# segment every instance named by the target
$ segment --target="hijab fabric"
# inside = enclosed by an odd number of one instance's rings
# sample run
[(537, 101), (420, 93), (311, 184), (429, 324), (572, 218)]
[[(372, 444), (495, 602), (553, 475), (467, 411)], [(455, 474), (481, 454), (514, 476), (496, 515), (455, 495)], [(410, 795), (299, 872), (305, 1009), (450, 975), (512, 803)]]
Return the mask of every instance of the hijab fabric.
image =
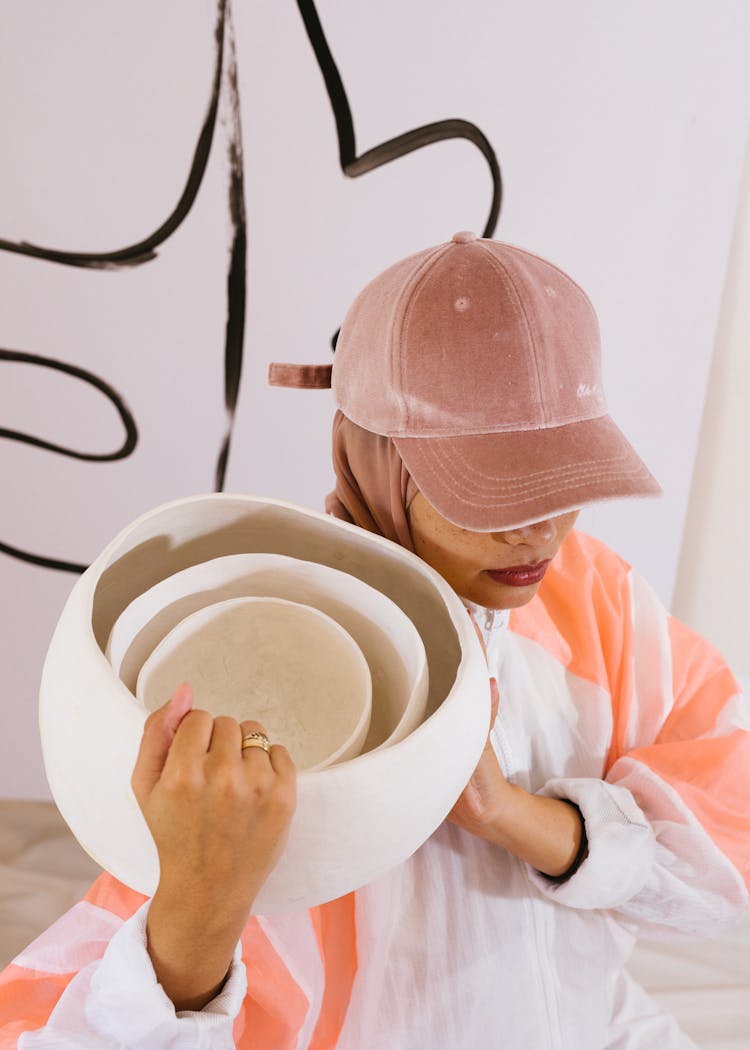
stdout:
[(333, 424), (333, 461), (336, 477), (335, 489), (326, 497), (325, 508), (327, 513), (385, 537), (414, 552), (407, 514), (409, 504), (418, 490), (390, 438), (367, 431), (354, 423), (340, 411), (336, 411)]

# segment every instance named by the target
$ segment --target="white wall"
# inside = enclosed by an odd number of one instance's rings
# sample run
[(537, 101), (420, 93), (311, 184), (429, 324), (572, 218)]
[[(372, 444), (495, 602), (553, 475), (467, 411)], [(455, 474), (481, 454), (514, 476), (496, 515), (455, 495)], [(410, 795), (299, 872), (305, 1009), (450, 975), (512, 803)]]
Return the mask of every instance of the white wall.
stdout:
[[(421, 124), (456, 116), (475, 122), (493, 143), (503, 171), (506, 195), (496, 235), (548, 256), (581, 281), (598, 307), (604, 340), (605, 376), (612, 413), (664, 485), (663, 501), (608, 505), (585, 515), (585, 526), (606, 538), (646, 574), (669, 603), (675, 577), (747, 134), (750, 69), (746, 56), (750, 7), (741, 0), (636, 2), (531, 0), (527, 3), (383, 0), (379, 5), (322, 0), (318, 10), (348, 92), (360, 151)], [(267, 390), (264, 376), (269, 360), (327, 361), (329, 338), (358, 287), (392, 260), (467, 228), (481, 230), (489, 207), (490, 181), (484, 159), (465, 141), (437, 144), (354, 181), (342, 177), (331, 110), (295, 5), (241, 3), (236, 11), (249, 233), (249, 295), (243, 380), (226, 487), (320, 506), (332, 479), (329, 461), (330, 393)], [(89, 272), (0, 251), (0, 347), (55, 356), (100, 374), (124, 395), (140, 426), (140, 443), (130, 459), (102, 464), (80, 462), (0, 439), (0, 542), (87, 563), (119, 528), (146, 508), (177, 496), (209, 490), (225, 422), (222, 398), (224, 287), (228, 239), (226, 129), (221, 128), (195, 208), (150, 264), (118, 272)], [(0, 124), (7, 147), (0, 168), (0, 237), (84, 250), (107, 250), (138, 239), (160, 223), (180, 194), (210, 86), (214, 8), (207, 0), (62, 5), (11, 0), (0, 8)], [(0, 796), (47, 797), (36, 726), (36, 689), (47, 642), (73, 577), (0, 556)], [(0, 361), (0, 428), (27, 430), (83, 448), (112, 448), (121, 440), (116, 415), (103, 398), (58, 374)]]

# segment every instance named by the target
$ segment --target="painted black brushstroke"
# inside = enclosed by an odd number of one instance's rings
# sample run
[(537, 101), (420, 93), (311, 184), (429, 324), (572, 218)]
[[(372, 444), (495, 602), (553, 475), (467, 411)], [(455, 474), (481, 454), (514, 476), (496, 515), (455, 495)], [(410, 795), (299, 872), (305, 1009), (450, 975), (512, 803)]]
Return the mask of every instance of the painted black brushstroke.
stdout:
[[(80, 460), (104, 462), (127, 458), (137, 445), (138, 433), (134, 417), (120, 396), (111, 385), (93, 373), (70, 364), (36, 354), (19, 351), (0, 349), (0, 361), (11, 361), (56, 370), (95, 387), (113, 404), (125, 428), (125, 438), (120, 448), (111, 453), (86, 453), (47, 441), (22, 432), (0, 427), (0, 438), (25, 443), (64, 456)], [(0, 542), (0, 552), (17, 559), (44, 568), (81, 574), (87, 566), (22, 550)]]
[(218, 0), (215, 29), (216, 55), (211, 95), (195, 148), (192, 162), (182, 194), (172, 212), (159, 227), (148, 236), (135, 244), (111, 252), (99, 253), (89, 253), (60, 250), (37, 246), (26, 241), (16, 242), (0, 239), (0, 250), (16, 253), (60, 264), (95, 269), (112, 269), (139, 265), (157, 257), (155, 249), (170, 237), (182, 223), (192, 207), (204, 177), (215, 129), (222, 75), (224, 48), (224, 28), (227, 0)]
[(0, 361), (10, 361), (57, 370), (93, 386), (112, 402), (123, 424), (125, 431), (125, 439), (119, 449), (108, 453), (86, 453), (47, 441), (22, 432), (0, 427), (0, 439), (6, 439), (20, 442), (71, 458), (87, 461), (104, 462), (127, 458), (135, 448), (138, 440), (138, 433), (135, 419), (122, 398), (112, 386), (95, 374), (65, 362), (25, 352), (0, 349)]
[(417, 128), (395, 137), (357, 156), (354, 126), (347, 95), (337, 67), (329, 47), (313, 0), (297, 0), (297, 5), (323, 77), (335, 119), (339, 144), (339, 156), (341, 169), (348, 177), (357, 177), (429, 144), (450, 139), (465, 139), (473, 143), (485, 157), (490, 168), (493, 189), (489, 214), (482, 235), (489, 238), (495, 233), (502, 199), (502, 180), (498, 161), (493, 148), (486, 136), (476, 125), (462, 119), (450, 119), (439, 121)]
[(87, 565), (56, 559), (27, 552), (0, 542), (0, 552), (21, 561), (44, 568), (72, 573), (81, 574), (87, 570)]
[[(224, 355), (225, 402), (228, 420), (217, 458), (215, 478), (217, 492), (223, 488), (233, 429), (242, 372), (246, 298), (247, 227), (244, 198), (244, 174), (236, 59), (236, 44), (229, 0), (217, 0), (214, 34), (216, 52), (211, 94), (183, 192), (173, 211), (156, 231), (136, 244), (108, 253), (82, 253), (43, 248), (26, 242), (14, 243), (0, 239), (0, 249), (52, 262), (86, 268), (115, 270), (143, 263), (157, 257), (156, 248), (175, 232), (192, 208), (204, 177), (216, 127), (222, 88), (228, 92), (231, 115), (231, 129), (228, 147), (230, 172), (228, 199), (232, 231), (227, 277), (227, 312)], [(57, 369), (76, 379), (93, 385), (112, 401), (124, 425), (125, 438), (121, 447), (114, 452), (100, 454), (80, 452), (21, 432), (0, 428), (0, 438), (19, 441), (62, 455), (87, 461), (110, 461), (125, 458), (132, 453), (138, 443), (138, 432), (134, 417), (117, 391), (98, 376), (72, 365), (36, 354), (0, 350), (0, 358)], [(76, 573), (84, 572), (86, 566), (21, 550), (0, 541), (0, 553), (41, 567)], [(229, 52), (229, 62), (225, 64), (225, 45)]]
[(247, 224), (244, 194), (244, 172), (240, 101), (237, 70), (236, 41), (231, 5), (227, 0), (227, 42), (226, 87), (231, 115), (228, 149), (229, 171), (228, 203), (233, 234), (227, 278), (227, 312), (224, 355), (224, 391), (228, 422), (215, 470), (215, 491), (223, 491), (242, 374), (247, 291), (246, 269), (247, 265)]
[[(227, 312), (224, 353), (225, 403), (229, 419), (216, 464), (215, 481), (217, 491), (223, 490), (242, 373), (246, 305), (247, 225), (244, 200), (244, 176), (235, 36), (229, 0), (218, 0), (215, 28), (216, 59), (211, 94), (182, 195), (170, 215), (152, 234), (135, 244), (109, 253), (84, 253), (45, 248), (26, 242), (13, 242), (0, 239), (0, 249), (60, 264), (95, 269), (114, 269), (141, 264), (157, 257), (156, 249), (174, 233), (191, 210), (204, 177), (213, 140), (222, 88), (226, 80), (231, 116), (229, 147), (230, 176), (228, 193), (232, 233), (227, 279)], [(502, 184), (499, 166), (492, 146), (478, 127), (461, 119), (442, 120), (399, 135), (357, 156), (354, 126), (346, 92), (326, 41), (313, 0), (296, 0), (325, 83), (336, 121), (341, 167), (346, 176), (356, 177), (434, 142), (463, 137), (477, 146), (489, 164), (493, 183), (492, 203), (483, 236), (493, 235), (501, 206)], [(117, 391), (95, 375), (59, 361), (13, 351), (0, 351), (0, 357), (59, 369), (79, 380), (93, 384), (113, 402), (127, 431), (122, 447), (114, 453), (98, 454), (81, 453), (16, 431), (0, 429), (0, 437), (25, 442), (58, 454), (84, 460), (103, 461), (126, 458), (136, 446), (138, 438), (135, 421)], [(24, 551), (0, 542), (0, 552), (39, 566), (71, 572), (83, 572), (85, 566)], [(230, 53), (227, 71), (224, 62), (225, 43)]]

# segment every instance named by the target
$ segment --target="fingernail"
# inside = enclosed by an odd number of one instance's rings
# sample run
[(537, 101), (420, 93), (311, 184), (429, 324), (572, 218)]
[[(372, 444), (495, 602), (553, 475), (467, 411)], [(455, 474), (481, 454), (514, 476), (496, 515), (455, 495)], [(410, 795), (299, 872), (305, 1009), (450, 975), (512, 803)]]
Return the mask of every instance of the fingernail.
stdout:
[(192, 690), (189, 684), (182, 682), (173, 695), (170, 700), (169, 708), (170, 714), (174, 715), (179, 721), (190, 709), (192, 705)]

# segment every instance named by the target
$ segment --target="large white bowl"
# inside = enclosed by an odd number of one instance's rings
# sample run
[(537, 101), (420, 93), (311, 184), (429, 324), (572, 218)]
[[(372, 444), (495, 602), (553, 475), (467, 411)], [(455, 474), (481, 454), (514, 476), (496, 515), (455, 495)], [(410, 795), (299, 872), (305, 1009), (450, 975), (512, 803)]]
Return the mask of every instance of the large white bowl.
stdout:
[(195, 706), (207, 710), (214, 716), (228, 715), (240, 722), (251, 719), (261, 723), (272, 742), (287, 747), (298, 771), (314, 771), (359, 755), (369, 728), (371, 712), (371, 677), (364, 655), (350, 635), (330, 617), (310, 606), (274, 598), (244, 597), (211, 604), (185, 618), (163, 638), (140, 670), (135, 695), (150, 712), (162, 706), (183, 681), (193, 686)]
[(297, 805), (285, 850), (252, 906), (256, 914), (308, 907), (342, 895), (373, 880), (411, 855), (444, 820), (475, 768), (489, 732), (490, 701), (486, 665), (473, 625), (458, 597), (436, 572), (414, 555), (387, 540), (330, 517), (274, 500), (217, 493), (168, 503), (140, 517), (117, 536), (74, 585), (52, 639), (43, 671), (40, 695), (40, 732), (47, 777), (56, 803), (80, 844), (105, 869), (136, 891), (152, 896), (160, 879), (157, 851), (129, 784), (147, 713), (113, 671), (102, 650), (118, 615), (138, 595), (162, 579), (189, 566), (220, 556), (255, 551), (280, 553), (336, 567), (383, 591), (402, 608), (418, 628), (426, 649), (430, 682), (429, 715), (405, 740), (324, 770), (299, 775)]
[(162, 638), (187, 616), (211, 603), (244, 596), (270, 596), (314, 606), (333, 618), (352, 636), (365, 655), (372, 676), (372, 717), (363, 752), (393, 744), (409, 734), (423, 719), (428, 697), (428, 672), (424, 644), (415, 626), (398, 605), (380, 591), (352, 575), (329, 566), (279, 554), (253, 553), (218, 557), (189, 567), (153, 585), (127, 605), (114, 623), (105, 652), (120, 680), (134, 693), (141, 666)]

